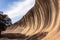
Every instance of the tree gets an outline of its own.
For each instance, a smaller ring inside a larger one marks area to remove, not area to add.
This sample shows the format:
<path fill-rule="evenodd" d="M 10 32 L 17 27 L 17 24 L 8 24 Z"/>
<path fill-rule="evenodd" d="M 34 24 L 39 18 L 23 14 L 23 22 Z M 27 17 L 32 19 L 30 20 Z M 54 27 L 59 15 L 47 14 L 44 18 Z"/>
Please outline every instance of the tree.
<path fill-rule="evenodd" d="M 2 13 L 4 12 L 0 12 L 0 35 L 1 37 L 1 32 L 6 30 L 6 28 L 12 24 L 11 19 L 6 15 Z"/>

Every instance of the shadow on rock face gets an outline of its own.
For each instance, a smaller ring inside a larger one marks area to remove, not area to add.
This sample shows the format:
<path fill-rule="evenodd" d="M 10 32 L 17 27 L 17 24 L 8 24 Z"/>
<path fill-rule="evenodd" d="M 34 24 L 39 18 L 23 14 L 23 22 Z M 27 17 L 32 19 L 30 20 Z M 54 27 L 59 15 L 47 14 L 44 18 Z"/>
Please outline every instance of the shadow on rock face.
<path fill-rule="evenodd" d="M 44 33 L 34 35 L 30 37 L 28 36 L 22 35 L 24 34 L 14 33 L 9 33 L 1 34 L 0 39 L 1 40 L 40 40 L 45 37 L 48 33 L 49 32 L 42 32 Z"/>
<path fill-rule="evenodd" d="M 4 38 L 11 39 L 25 39 L 27 36 L 21 34 L 15 33 L 8 33 L 4 34 L 1 34 L 1 37 L 0 38 Z"/>
<path fill-rule="evenodd" d="M 49 32 L 45 32 L 41 33 L 39 35 L 39 33 L 35 35 L 34 35 L 27 39 L 28 40 L 40 40 L 45 37 L 48 33 Z"/>

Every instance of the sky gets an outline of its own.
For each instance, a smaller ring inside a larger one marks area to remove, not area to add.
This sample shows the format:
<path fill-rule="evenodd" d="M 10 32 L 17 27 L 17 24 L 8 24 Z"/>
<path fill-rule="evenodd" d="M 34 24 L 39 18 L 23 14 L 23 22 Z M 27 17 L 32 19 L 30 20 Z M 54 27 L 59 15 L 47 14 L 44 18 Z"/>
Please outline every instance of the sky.
<path fill-rule="evenodd" d="M 21 2 L 25 0 L 0 0 L 0 11 L 5 11 L 7 9 L 8 5 L 13 4 L 11 3 L 16 2 L 20 1 Z"/>
<path fill-rule="evenodd" d="M 0 11 L 3 11 L 4 14 L 8 15 L 11 20 L 12 20 L 12 24 L 13 24 L 20 20 L 30 9 L 34 6 L 35 2 L 35 0 L 0 0 Z"/>

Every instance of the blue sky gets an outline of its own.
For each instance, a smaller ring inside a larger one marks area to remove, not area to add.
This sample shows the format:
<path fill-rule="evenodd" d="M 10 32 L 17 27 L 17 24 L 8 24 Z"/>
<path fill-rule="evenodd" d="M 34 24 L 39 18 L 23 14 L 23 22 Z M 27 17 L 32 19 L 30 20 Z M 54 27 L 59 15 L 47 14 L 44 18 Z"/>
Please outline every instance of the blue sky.
<path fill-rule="evenodd" d="M 19 2 L 17 1 L 23 2 L 25 0 L 0 0 L 0 11 L 5 11 L 7 9 L 8 5 L 12 4 L 14 2 Z"/>
<path fill-rule="evenodd" d="M 35 2 L 35 0 L 0 0 L 0 11 L 3 11 L 3 13 L 9 16 L 10 19 L 11 17 L 12 23 L 14 23 L 20 20 L 30 9 L 34 6 Z"/>

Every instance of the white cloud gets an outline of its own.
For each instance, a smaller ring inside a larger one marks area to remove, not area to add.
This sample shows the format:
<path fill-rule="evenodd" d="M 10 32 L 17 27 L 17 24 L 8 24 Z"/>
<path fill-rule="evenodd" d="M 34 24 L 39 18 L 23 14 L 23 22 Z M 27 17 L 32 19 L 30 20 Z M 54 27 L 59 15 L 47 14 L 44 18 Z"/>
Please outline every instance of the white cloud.
<path fill-rule="evenodd" d="M 13 2 L 13 4 L 9 5 L 8 9 L 3 13 L 6 14 L 12 19 L 12 23 L 14 23 L 20 20 L 30 9 L 34 6 L 35 2 L 35 0 L 25 0 L 22 2 Z"/>

